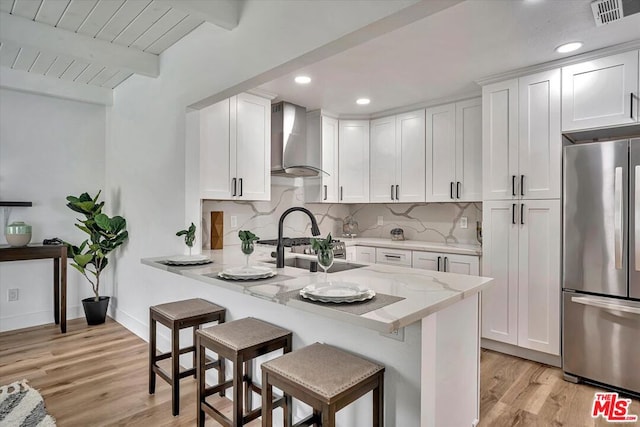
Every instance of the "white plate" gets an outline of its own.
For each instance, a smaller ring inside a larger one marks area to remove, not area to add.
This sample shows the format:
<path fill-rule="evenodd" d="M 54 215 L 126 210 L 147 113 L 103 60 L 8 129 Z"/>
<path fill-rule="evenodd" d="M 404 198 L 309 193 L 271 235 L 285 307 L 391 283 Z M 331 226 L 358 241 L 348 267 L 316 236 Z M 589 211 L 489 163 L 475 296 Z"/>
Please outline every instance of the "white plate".
<path fill-rule="evenodd" d="M 321 283 L 308 286 L 300 290 L 300 295 L 305 298 L 315 301 L 326 302 L 344 303 L 363 301 L 373 298 L 376 292 L 364 286 L 353 283 L 343 282 L 335 282 L 333 283 Z"/>
<path fill-rule="evenodd" d="M 274 270 L 268 267 L 260 266 L 251 266 L 247 267 L 241 266 L 243 267 L 235 267 L 226 269 L 221 272 L 226 276 L 241 278 L 251 278 L 259 276 L 263 276 L 268 274 L 275 273 Z"/>
<path fill-rule="evenodd" d="M 206 261 L 210 261 L 210 257 L 200 254 L 195 255 L 184 255 L 174 256 L 167 259 L 167 263 L 178 263 L 182 264 L 193 263 L 200 263 Z"/>
<path fill-rule="evenodd" d="M 256 280 L 265 279 L 269 278 L 274 277 L 278 274 L 277 273 L 272 271 L 273 272 L 266 273 L 262 275 L 246 276 L 237 276 L 225 274 L 224 272 L 220 272 L 218 273 L 218 277 L 229 280 Z"/>

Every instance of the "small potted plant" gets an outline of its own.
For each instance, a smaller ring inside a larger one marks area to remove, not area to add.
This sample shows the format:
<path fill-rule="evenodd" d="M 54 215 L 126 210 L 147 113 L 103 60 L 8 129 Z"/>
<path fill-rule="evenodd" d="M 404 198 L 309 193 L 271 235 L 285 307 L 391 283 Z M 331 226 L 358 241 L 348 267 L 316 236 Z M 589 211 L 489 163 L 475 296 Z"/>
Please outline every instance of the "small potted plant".
<path fill-rule="evenodd" d="M 83 193 L 79 196 L 67 196 L 67 207 L 75 212 L 85 215 L 85 220 L 77 219 L 76 227 L 86 233 L 88 237 L 78 247 L 65 241 L 68 251 L 68 257 L 72 260 L 71 265 L 83 275 L 92 286 L 94 297 L 87 298 L 82 300 L 86 320 L 89 325 L 103 324 L 105 320 L 110 297 L 106 296 L 100 296 L 100 282 L 101 274 L 108 265 L 108 255 L 114 250 L 123 244 L 128 238 L 128 232 L 126 228 L 126 220 L 120 216 L 110 217 L 102 212 L 104 202 L 98 202 L 101 191 L 93 198 L 87 193 Z"/>
<path fill-rule="evenodd" d="M 254 250 L 254 242 L 260 238 L 248 230 L 239 230 L 238 236 L 241 241 L 241 250 L 246 256 L 245 268 L 249 268 L 249 259 Z"/>
<path fill-rule="evenodd" d="M 328 282 L 328 269 L 332 266 L 334 261 L 333 242 L 332 237 L 330 232 L 325 239 L 311 238 L 312 249 L 316 250 L 319 265 L 321 266 L 325 273 L 325 282 Z"/>
<path fill-rule="evenodd" d="M 185 244 L 187 245 L 190 257 L 191 255 L 192 248 L 195 240 L 195 235 L 196 227 L 192 221 L 188 229 L 181 230 L 176 233 L 176 236 L 182 236 L 184 235 Z"/>

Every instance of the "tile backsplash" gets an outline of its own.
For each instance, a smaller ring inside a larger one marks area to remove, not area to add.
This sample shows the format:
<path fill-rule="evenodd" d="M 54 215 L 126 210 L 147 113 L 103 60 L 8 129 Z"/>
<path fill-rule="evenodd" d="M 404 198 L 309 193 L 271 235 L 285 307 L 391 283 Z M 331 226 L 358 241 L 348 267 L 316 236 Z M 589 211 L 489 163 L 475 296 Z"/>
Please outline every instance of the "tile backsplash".
<path fill-rule="evenodd" d="M 413 203 L 399 203 L 395 204 L 363 204 L 351 206 L 350 213 L 358 224 L 358 237 L 390 238 L 390 230 L 394 228 L 403 228 L 405 239 L 435 242 L 450 243 L 478 244 L 476 237 L 476 221 L 482 221 L 482 203 Z M 467 229 L 460 228 L 460 217 L 467 217 Z M 378 225 L 378 218 L 381 217 L 383 225 Z"/>
<path fill-rule="evenodd" d="M 338 204 L 304 204 L 304 189 L 301 179 L 273 178 L 271 189 L 271 201 L 217 201 L 207 200 L 203 201 L 202 212 L 203 248 L 208 249 L 210 245 L 210 227 L 211 211 L 224 211 L 224 246 L 240 244 L 237 234 L 239 230 L 250 230 L 263 239 L 270 239 L 277 238 L 279 217 L 287 209 L 294 206 L 304 206 L 314 214 L 318 223 L 323 237 L 330 232 L 334 235 L 340 235 L 342 228 L 342 221 L 349 213 L 349 206 Z M 288 237 L 311 236 L 309 219 L 304 213 L 294 212 L 287 217 L 284 223 L 284 234 Z M 237 221 L 237 227 L 231 227 L 231 216 L 235 216 Z"/>

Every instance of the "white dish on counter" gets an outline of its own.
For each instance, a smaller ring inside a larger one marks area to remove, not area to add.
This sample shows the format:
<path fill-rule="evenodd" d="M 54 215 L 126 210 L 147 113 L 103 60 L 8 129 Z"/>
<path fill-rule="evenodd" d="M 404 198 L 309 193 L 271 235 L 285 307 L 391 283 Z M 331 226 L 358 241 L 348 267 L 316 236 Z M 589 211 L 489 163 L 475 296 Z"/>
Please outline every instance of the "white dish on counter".
<path fill-rule="evenodd" d="M 167 259 L 166 263 L 170 265 L 179 265 L 183 266 L 192 265 L 200 265 L 214 262 L 207 256 L 198 254 L 196 255 L 184 255 L 174 256 Z"/>
<path fill-rule="evenodd" d="M 325 282 L 309 285 L 300 290 L 300 296 L 313 301 L 337 303 L 347 303 L 365 301 L 373 298 L 376 294 L 374 291 L 364 286 L 348 282 Z"/>
<path fill-rule="evenodd" d="M 225 279 L 234 280 L 253 280 L 269 278 L 277 275 L 277 272 L 268 267 L 258 266 L 252 266 L 246 267 L 235 267 L 226 269 L 219 273 L 218 276 Z"/>

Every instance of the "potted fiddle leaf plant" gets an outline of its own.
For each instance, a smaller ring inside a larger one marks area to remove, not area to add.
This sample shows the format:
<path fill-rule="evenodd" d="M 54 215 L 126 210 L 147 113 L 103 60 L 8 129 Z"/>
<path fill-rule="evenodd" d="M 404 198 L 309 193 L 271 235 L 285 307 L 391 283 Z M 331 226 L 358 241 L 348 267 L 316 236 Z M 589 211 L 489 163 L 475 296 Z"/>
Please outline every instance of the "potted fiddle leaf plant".
<path fill-rule="evenodd" d="M 192 221 L 188 229 L 181 230 L 176 233 L 176 236 L 182 236 L 184 235 L 185 244 L 187 245 L 189 252 L 189 256 L 191 256 L 191 253 L 192 249 L 195 239 L 195 235 L 196 227 Z"/>
<path fill-rule="evenodd" d="M 64 242 L 68 250 L 68 257 L 72 260 L 71 265 L 83 275 L 92 286 L 94 296 L 82 300 L 86 320 L 89 325 L 101 324 L 105 322 L 110 296 L 100 296 L 100 283 L 101 275 L 108 264 L 108 255 L 128 240 L 128 232 L 126 228 L 126 220 L 120 216 L 110 217 L 102 212 L 104 201 L 99 202 L 100 191 L 93 198 L 86 192 L 78 196 L 69 196 L 65 199 L 69 202 L 65 205 L 73 211 L 84 215 L 84 219 L 77 218 L 76 227 L 86 233 L 88 237 L 77 246 L 70 243 Z"/>

